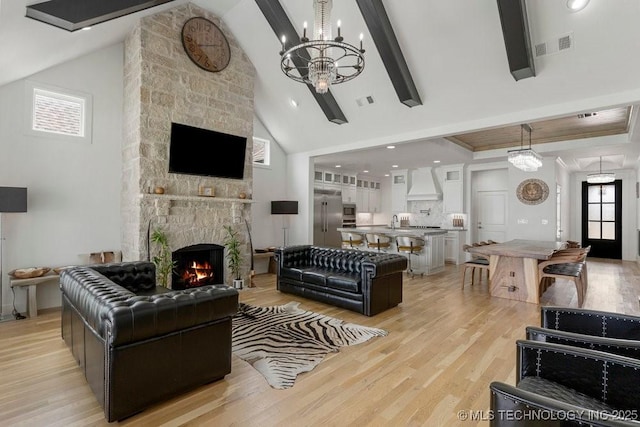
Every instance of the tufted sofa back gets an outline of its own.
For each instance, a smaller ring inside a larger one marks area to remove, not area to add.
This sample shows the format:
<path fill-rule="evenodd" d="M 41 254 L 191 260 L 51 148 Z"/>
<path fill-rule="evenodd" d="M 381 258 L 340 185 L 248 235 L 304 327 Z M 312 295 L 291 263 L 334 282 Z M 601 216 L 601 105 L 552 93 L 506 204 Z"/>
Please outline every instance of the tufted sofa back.
<path fill-rule="evenodd" d="M 140 261 L 142 262 L 116 263 L 91 265 L 90 268 L 117 284 L 136 294 L 153 290 L 156 286 L 156 281 L 155 266 L 153 263 Z"/>
<path fill-rule="evenodd" d="M 284 251 L 278 250 L 278 254 L 282 257 L 282 267 L 297 268 L 312 267 L 329 269 L 344 272 L 361 274 L 362 266 L 370 262 L 375 262 L 384 258 L 386 254 L 346 249 L 328 248 L 305 245 L 303 246 L 289 247 Z"/>

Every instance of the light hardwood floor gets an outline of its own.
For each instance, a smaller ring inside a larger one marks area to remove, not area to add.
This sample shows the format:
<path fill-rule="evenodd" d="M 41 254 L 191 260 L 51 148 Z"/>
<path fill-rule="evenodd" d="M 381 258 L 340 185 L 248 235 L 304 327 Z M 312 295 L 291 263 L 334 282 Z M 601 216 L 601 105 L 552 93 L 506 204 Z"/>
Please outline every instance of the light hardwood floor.
<path fill-rule="evenodd" d="M 449 265 L 443 273 L 421 278 L 404 278 L 404 301 L 400 306 L 371 318 L 275 291 L 275 275 L 256 275 L 257 287 L 241 291 L 241 301 L 257 305 L 278 305 L 294 300 L 302 302 L 301 307 L 352 322 L 386 329 L 390 335 L 330 354 L 314 371 L 300 375 L 293 388 L 286 390 L 272 390 L 260 374 L 244 361 L 233 356 L 232 372 L 224 379 L 150 408 L 120 423 L 124 425 L 216 425 L 260 426 L 309 425 L 340 426 L 380 425 L 471 426 L 489 423 L 457 420 L 457 412 L 463 410 L 487 410 L 489 406 L 489 382 L 496 380 L 515 383 L 515 340 L 523 338 L 525 325 L 539 325 L 539 309 L 537 305 L 489 297 L 485 280 L 460 290 L 462 268 Z M 0 425 L 68 426 L 106 425 L 102 411 L 60 335 L 60 314 L 56 310 L 36 318 L 0 324 Z M 640 270 L 634 262 L 589 260 L 589 287 L 584 307 L 639 315 Z M 575 289 L 570 281 L 558 281 L 543 295 L 541 305 L 578 306 Z"/>

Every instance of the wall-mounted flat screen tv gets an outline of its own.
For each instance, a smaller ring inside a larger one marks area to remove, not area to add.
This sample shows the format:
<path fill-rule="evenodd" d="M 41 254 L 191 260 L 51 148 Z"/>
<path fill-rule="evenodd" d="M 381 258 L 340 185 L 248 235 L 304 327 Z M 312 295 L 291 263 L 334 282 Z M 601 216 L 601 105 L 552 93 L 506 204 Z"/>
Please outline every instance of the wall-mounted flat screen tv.
<path fill-rule="evenodd" d="M 172 122 L 169 155 L 169 172 L 174 173 L 195 175 L 239 179 L 243 179 L 244 171 L 246 144 L 247 138 L 228 134 Z"/>

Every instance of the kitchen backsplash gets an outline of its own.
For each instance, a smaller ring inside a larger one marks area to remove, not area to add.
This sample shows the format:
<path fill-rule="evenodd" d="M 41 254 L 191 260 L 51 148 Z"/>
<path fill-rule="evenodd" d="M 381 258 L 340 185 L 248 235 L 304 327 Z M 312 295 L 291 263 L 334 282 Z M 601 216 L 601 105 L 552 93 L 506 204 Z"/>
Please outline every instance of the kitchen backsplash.
<path fill-rule="evenodd" d="M 463 227 L 467 228 L 467 215 L 463 213 L 455 213 L 455 214 L 443 212 L 443 205 L 442 201 L 409 201 L 408 204 L 410 225 L 417 226 L 437 226 L 445 228 L 454 228 L 454 219 L 458 220 L 462 219 Z"/>

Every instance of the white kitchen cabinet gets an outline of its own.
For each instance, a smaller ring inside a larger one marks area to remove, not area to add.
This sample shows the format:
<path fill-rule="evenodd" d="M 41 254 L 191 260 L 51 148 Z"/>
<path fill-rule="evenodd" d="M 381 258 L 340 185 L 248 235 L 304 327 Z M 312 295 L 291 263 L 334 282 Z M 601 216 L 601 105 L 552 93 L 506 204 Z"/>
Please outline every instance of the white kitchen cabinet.
<path fill-rule="evenodd" d="M 462 249 L 464 240 L 462 235 L 460 231 L 448 231 L 447 235 L 445 235 L 445 262 L 453 263 L 457 265 L 461 264 L 465 262 L 465 258 L 463 248 Z"/>
<path fill-rule="evenodd" d="M 341 181 L 341 185 L 342 197 L 343 203 L 357 203 L 356 184 L 356 176 L 349 174 L 342 174 Z"/>
<path fill-rule="evenodd" d="M 408 170 L 397 170 L 392 172 L 391 200 L 392 204 L 391 209 L 393 214 L 403 213 L 407 213 L 407 192 L 409 188 L 409 179 Z"/>
<path fill-rule="evenodd" d="M 381 197 L 379 188 L 379 183 L 375 183 L 378 185 L 376 190 L 376 187 L 370 188 L 369 193 L 369 211 L 373 213 L 379 213 L 381 210 Z"/>
<path fill-rule="evenodd" d="M 369 189 L 361 188 L 356 188 L 356 206 L 357 212 L 370 212 L 369 195 Z"/>
<path fill-rule="evenodd" d="M 444 270 L 445 258 L 445 234 L 438 234 L 436 235 L 425 235 L 425 240 L 424 255 L 426 259 L 425 272 L 427 274 L 433 274 Z"/>
<path fill-rule="evenodd" d="M 463 167 L 462 163 L 457 165 L 442 166 L 443 178 L 443 211 L 446 213 L 460 213 L 464 212 L 463 207 L 464 184 L 463 175 Z"/>

